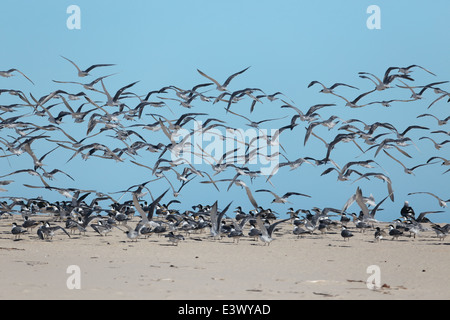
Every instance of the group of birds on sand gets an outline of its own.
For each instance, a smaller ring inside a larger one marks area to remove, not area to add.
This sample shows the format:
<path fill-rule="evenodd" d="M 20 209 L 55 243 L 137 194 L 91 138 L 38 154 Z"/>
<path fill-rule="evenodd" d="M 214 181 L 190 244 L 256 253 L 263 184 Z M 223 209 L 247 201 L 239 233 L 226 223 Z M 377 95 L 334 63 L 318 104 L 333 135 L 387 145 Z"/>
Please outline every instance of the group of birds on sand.
<path fill-rule="evenodd" d="M 22 184 L 26 188 L 56 192 L 71 200 L 54 203 L 41 199 L 32 200 L 19 196 L 5 196 L 0 208 L 1 214 L 19 212 L 26 218 L 35 211 L 40 213 L 55 209 L 68 224 L 64 227 L 41 223 L 38 229 L 40 239 L 51 239 L 56 230 L 76 229 L 84 232 L 89 224 L 97 233 L 104 234 L 121 227 L 112 223 L 128 213 L 138 213 L 142 219 L 134 229 L 124 223 L 128 237 L 133 240 L 158 228 L 168 230 L 168 224 L 174 228 L 166 235 L 175 243 L 183 238 L 174 232 L 193 223 L 209 226 L 213 238 L 222 235 L 222 219 L 231 203 L 223 210 L 218 210 L 218 203 L 181 214 L 166 214 L 170 221 L 161 224 L 153 219 L 154 211 L 161 206 L 160 202 L 170 189 L 174 198 L 178 197 L 184 187 L 196 178 L 220 191 L 219 184 L 226 182 L 229 189 L 236 186 L 241 188 L 253 208 L 248 220 L 233 220 L 231 235 L 242 233 L 243 226 L 250 220 L 264 243 L 270 243 L 273 232 L 277 225 L 290 219 L 282 219 L 268 226 L 263 222 L 274 212 L 259 205 L 254 195 L 271 194 L 274 198 L 272 203 L 287 204 L 291 196 L 313 198 L 306 193 L 294 191 L 279 194 L 272 182 L 274 175 L 285 167 L 295 170 L 305 164 L 316 167 L 331 165 L 322 172 L 321 177 L 337 171 L 337 181 L 369 181 L 373 178 L 381 180 L 388 186 L 385 198 L 377 204 L 373 197 L 364 197 L 359 186 L 341 210 L 314 207 L 314 215 L 307 209 L 292 211 L 307 214 L 301 220 L 308 232 L 321 228 L 334 213 L 344 218 L 349 207 L 356 201 L 362 213 L 354 218 L 355 226 L 373 223 L 375 213 L 386 199 L 394 200 L 394 183 L 380 163 L 398 163 L 407 175 L 415 175 L 415 171 L 422 167 L 441 165 L 448 168 L 450 161 L 443 151 L 449 141 L 450 131 L 432 130 L 427 126 L 416 124 L 400 129 L 388 122 L 369 123 L 360 119 L 342 119 L 336 114 L 324 119 L 318 111 L 333 108 L 356 109 L 380 106 L 380 111 L 396 104 L 411 104 L 432 97 L 425 113 L 417 115 L 418 121 L 436 120 L 438 127 L 446 127 L 450 117 L 441 120 L 429 110 L 440 101 L 450 102 L 450 92 L 441 87 L 450 81 L 437 81 L 422 85 L 410 85 L 416 80 L 411 75 L 416 73 L 436 77 L 434 73 L 418 64 L 405 67 L 389 67 L 381 78 L 369 72 L 359 72 L 358 77 L 371 83 L 374 87 L 353 99 L 336 92 L 342 88 L 354 91 L 359 89 L 353 85 L 338 82 L 328 86 L 316 80 L 309 83 L 308 88 L 321 87 L 320 93 L 336 97 L 336 103 L 320 103 L 304 111 L 282 92 L 269 94 L 258 88 L 228 89 L 233 80 L 248 71 L 249 67 L 232 74 L 223 83 L 197 68 L 199 76 L 209 81 L 196 84 L 190 90 L 171 85 L 142 93 L 132 91 L 139 81 L 130 82 L 114 92 L 107 91 L 106 84 L 115 74 L 103 75 L 89 82 L 53 80 L 60 87 L 40 98 L 16 89 L 0 89 L 0 150 L 4 153 L 0 156 L 11 166 L 10 158 L 21 156 L 28 157 L 32 165 L 10 172 L 0 173 L 0 191 L 7 192 L 3 187 L 15 183 L 10 177 L 26 173 L 39 180 L 39 184 Z M 112 192 L 56 186 L 51 182 L 58 174 L 74 182 L 76 175 L 57 168 L 45 169 L 53 162 L 70 169 L 61 159 L 68 151 L 71 155 L 66 164 L 79 156 L 86 161 L 93 157 L 106 161 L 126 162 L 154 178 L 133 185 L 124 190 Z M 240 128 L 225 121 L 229 116 L 236 124 L 240 118 L 245 120 L 244 127 L 254 128 L 259 134 L 250 141 L 240 141 L 235 134 L 232 139 L 237 145 L 220 156 L 206 151 L 204 147 L 192 144 L 192 137 L 214 132 L 222 141 L 230 138 L 225 134 L 217 134 L 215 130 L 237 132 Z M 301 127 L 305 128 L 303 142 L 304 151 L 310 138 L 314 137 L 326 144 L 322 157 L 305 156 L 291 161 L 280 140 L 291 132 L 298 137 L 302 132 Z M 405 148 L 425 140 L 433 142 L 436 152 L 425 162 L 409 167 L 399 158 L 414 159 Z M 287 160 L 277 162 L 270 174 L 262 174 L 261 170 L 252 170 L 251 165 L 256 157 Z M 78 78 L 90 77 L 96 71 L 111 68 L 115 64 L 94 64 L 83 70 L 72 60 L 61 57 L 76 68 Z M 345 165 L 339 165 L 335 159 L 337 145 L 352 142 L 362 154 L 356 155 L 345 152 Z M 252 119 L 252 113 L 268 104 L 275 114 L 288 111 L 287 116 L 260 120 Z M 207 104 L 211 109 L 223 107 L 222 113 L 213 118 L 207 112 L 191 112 L 198 104 Z M 362 102 L 378 92 L 397 92 L 400 98 Z M 199 157 L 213 170 L 201 170 L 183 156 L 187 154 Z M 19 69 L 14 68 L 0 72 L 1 77 L 22 76 L 34 86 L 34 82 Z M 318 134 L 319 128 L 326 127 L 331 134 L 340 122 L 339 132 L 328 142 Z M 277 125 L 276 134 L 268 135 L 262 129 L 264 124 L 282 121 L 289 117 L 282 125 Z M 430 192 L 414 191 L 407 195 L 421 194 L 436 198 L 440 207 L 445 208 L 448 201 Z M 150 185 L 167 185 L 169 189 L 157 198 L 153 197 Z M 252 190 L 253 179 L 264 180 L 273 187 Z M 14 225 L 13 234 L 18 237 L 26 226 Z M 407 134 L 413 130 L 424 134 L 415 141 Z M 342 238 L 349 239 L 353 233 L 343 225 Z M 112 201 L 109 209 L 100 208 L 99 201 Z M 365 160 L 356 160 L 361 155 L 367 155 L 374 150 L 373 158 Z M 279 146 L 280 150 L 269 155 L 267 146 Z M 355 168 L 373 169 L 377 167 L 381 169 L 374 172 L 361 172 Z M 448 227 L 433 226 L 444 234 L 448 233 Z M 143 198 L 149 194 L 152 200 L 151 205 L 147 205 Z M 87 206 L 85 200 L 89 195 L 96 195 Z M 225 176 L 228 171 L 232 175 L 222 179 L 215 179 L 217 175 Z M 32 203 L 45 204 L 36 211 Z M 125 195 L 132 197 L 128 202 L 120 202 Z M 173 112 L 174 106 L 188 112 Z M 404 92 L 412 93 L 408 99 L 402 96 Z M 136 161 L 137 156 L 149 162 Z M 115 194 L 122 194 L 120 199 L 115 199 Z M 365 151 L 361 144 L 369 146 Z M 383 158 L 374 161 L 379 154 Z M 441 173 L 448 174 L 449 168 Z M 195 123 L 194 129 L 188 127 Z"/>
<path fill-rule="evenodd" d="M 108 198 L 96 198 L 89 204 L 84 200 L 88 194 L 66 201 L 50 203 L 40 199 L 16 199 L 8 206 L 5 200 L 1 205 L 3 214 L 9 212 L 8 216 L 13 218 L 12 211 L 21 212 L 23 223 L 12 222 L 10 232 L 15 240 L 19 240 L 23 234 L 28 234 L 32 239 L 33 229 L 37 228 L 37 239 L 51 241 L 58 230 L 70 238 L 75 234 L 81 237 L 88 233 L 103 237 L 117 229 L 126 234 L 128 239 L 134 242 L 141 238 L 146 239 L 154 234 L 167 238 L 175 246 L 181 241 L 186 240 L 185 236 L 196 241 L 202 241 L 207 239 L 218 240 L 228 238 L 237 244 L 242 237 L 261 241 L 265 245 L 269 245 L 275 239 L 273 232 L 281 228 L 280 224 L 287 223 L 293 228 L 291 234 L 298 238 L 318 234 L 336 234 L 336 229 L 341 228 L 340 235 L 344 241 L 349 241 L 356 231 L 367 234 L 367 230 L 375 230 L 373 242 L 379 242 L 390 237 L 392 241 L 403 235 L 416 238 L 421 232 L 434 231 L 441 242 L 450 233 L 450 223 L 443 226 L 430 222 L 426 215 L 445 211 L 429 211 L 420 213 L 418 217 L 407 201 L 400 211 L 401 217 L 389 223 L 389 230 L 385 230 L 386 224 L 375 219 L 375 214 L 387 197 L 377 204 L 368 213 L 365 201 L 371 202 L 363 197 L 359 187 L 354 198 L 362 210 L 359 215 L 352 213 L 350 217 L 338 209 L 330 208 L 307 210 L 289 208 L 286 219 L 278 219 L 271 209 L 250 210 L 247 214 L 243 211 L 241 206 L 235 208 L 234 213 L 228 212 L 232 202 L 223 209 L 219 209 L 217 200 L 212 206 L 199 204 L 183 212 L 172 207 L 181 203 L 177 200 L 173 200 L 166 204 L 161 204 L 166 191 L 151 203 L 141 203 L 134 193 L 133 200 L 122 203 L 112 202 L 106 210 L 98 204 Z M 136 215 L 139 221 L 133 222 Z M 341 216 L 338 220 L 332 218 Z M 206 237 L 199 236 L 206 233 Z"/>

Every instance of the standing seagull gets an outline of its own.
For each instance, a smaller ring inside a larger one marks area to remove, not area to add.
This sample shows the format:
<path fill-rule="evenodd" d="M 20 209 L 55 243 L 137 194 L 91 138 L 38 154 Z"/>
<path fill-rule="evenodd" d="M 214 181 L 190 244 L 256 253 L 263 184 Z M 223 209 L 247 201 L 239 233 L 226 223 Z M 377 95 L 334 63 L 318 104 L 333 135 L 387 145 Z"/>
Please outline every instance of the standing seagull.
<path fill-rule="evenodd" d="M 380 227 L 376 227 L 376 230 L 374 234 L 375 240 L 376 242 L 380 242 L 382 238 L 383 239 L 387 235 L 385 231 L 380 229 Z"/>
<path fill-rule="evenodd" d="M 13 76 L 12 72 L 17 72 L 21 74 L 22 75 L 34 85 L 34 82 L 30 79 L 23 73 L 19 70 L 14 68 L 6 71 L 0 71 L 0 76 L 8 78 Z"/>
<path fill-rule="evenodd" d="M 63 56 L 60 56 L 72 64 L 73 64 L 78 71 L 78 76 L 81 77 L 85 77 L 91 74 L 88 73 L 95 68 L 99 67 L 110 66 L 114 66 L 114 64 L 99 64 L 93 65 L 88 68 L 85 70 L 81 70 L 74 62 L 67 58 Z"/>
<path fill-rule="evenodd" d="M 345 241 L 351 237 L 353 237 L 353 233 L 348 230 L 345 226 L 342 226 L 341 236 L 344 238 L 344 242 Z"/>
<path fill-rule="evenodd" d="M 19 239 L 21 234 L 27 232 L 27 230 L 23 229 L 15 223 L 12 223 L 12 227 L 11 232 L 14 236 L 14 239 L 17 240 Z"/>
<path fill-rule="evenodd" d="M 198 69 L 197 70 L 201 75 L 207 78 L 215 83 L 217 87 L 217 90 L 222 91 L 227 91 L 227 87 L 233 78 L 240 74 L 241 74 L 246 71 L 249 67 L 248 67 L 243 70 L 229 76 L 226 80 L 222 85 L 215 80 Z"/>
<path fill-rule="evenodd" d="M 261 189 L 262 190 L 257 190 L 254 192 L 268 192 L 272 194 L 272 195 L 276 198 L 272 200 L 272 203 L 288 203 L 287 198 L 291 196 L 292 195 L 297 195 L 307 197 L 311 198 L 310 197 L 310 196 L 305 194 L 294 192 L 289 192 L 285 193 L 282 197 L 279 196 L 273 192 L 269 190 Z"/>
<path fill-rule="evenodd" d="M 256 221 L 259 228 L 262 234 L 260 236 L 260 240 L 265 243 L 263 244 L 266 245 L 270 245 L 270 244 L 274 239 L 272 238 L 272 234 L 274 230 L 277 225 L 286 221 L 290 220 L 290 218 L 282 220 L 279 221 L 272 224 L 267 228 L 266 227 L 260 216 L 258 214 Z"/>
<path fill-rule="evenodd" d="M 391 240 L 398 239 L 402 234 L 403 236 L 403 232 L 397 229 L 392 225 L 389 225 L 390 231 L 389 230 L 389 235 L 393 237 L 392 238 Z"/>

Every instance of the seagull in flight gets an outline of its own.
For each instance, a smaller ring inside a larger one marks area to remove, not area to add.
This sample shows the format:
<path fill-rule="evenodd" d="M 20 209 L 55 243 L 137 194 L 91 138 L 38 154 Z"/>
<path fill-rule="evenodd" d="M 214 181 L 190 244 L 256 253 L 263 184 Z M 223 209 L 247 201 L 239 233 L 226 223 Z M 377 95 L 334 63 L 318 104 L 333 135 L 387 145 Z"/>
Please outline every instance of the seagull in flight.
<path fill-rule="evenodd" d="M 84 84 L 84 83 L 68 81 L 60 81 L 54 80 L 52 81 L 56 83 L 73 84 L 77 84 L 81 85 L 87 90 L 95 91 L 98 92 L 102 92 L 94 88 L 94 85 L 99 82 L 99 81 L 115 74 L 111 74 L 109 75 L 103 76 L 96 79 L 89 83 Z"/>
<path fill-rule="evenodd" d="M 396 78 L 401 78 L 406 79 L 411 81 L 415 81 L 407 75 L 405 74 L 398 74 L 390 75 L 390 72 L 395 69 L 398 69 L 395 67 L 391 67 L 386 70 L 386 71 L 382 80 L 373 74 L 372 73 L 364 72 L 359 72 L 360 77 L 372 81 L 375 85 L 375 90 L 380 91 L 390 88 L 390 85 L 392 81 Z M 369 75 L 376 79 L 378 81 L 376 82 L 368 76 Z"/>
<path fill-rule="evenodd" d="M 264 123 L 264 122 L 280 120 L 285 118 L 287 117 L 279 118 L 267 119 L 259 121 L 253 121 L 248 118 L 244 116 L 234 112 L 230 110 L 229 111 L 229 112 L 237 116 L 241 117 L 245 119 L 249 122 L 247 125 L 256 129 L 258 129 L 260 124 Z"/>
<path fill-rule="evenodd" d="M 431 138 L 426 136 L 419 138 L 419 140 L 427 139 L 433 142 L 434 146 L 437 150 L 440 150 L 443 146 L 445 144 L 450 142 L 450 140 L 446 140 L 440 143 L 437 142 Z"/>
<path fill-rule="evenodd" d="M 246 68 L 240 71 L 229 76 L 223 84 L 221 84 L 217 81 L 211 77 L 207 75 L 198 69 L 197 70 L 201 75 L 207 78 L 215 83 L 217 87 L 217 90 L 222 91 L 227 91 L 227 87 L 233 78 L 240 74 L 244 73 L 249 67 Z"/>
<path fill-rule="evenodd" d="M 63 58 L 73 64 L 78 71 L 78 76 L 81 77 L 85 77 L 91 74 L 88 73 L 95 68 L 100 67 L 110 66 L 114 66 L 114 64 L 97 64 L 93 65 L 88 68 L 84 70 L 82 70 L 71 60 L 63 56 L 60 56 Z"/>
<path fill-rule="evenodd" d="M 308 88 L 316 84 L 320 84 L 323 88 L 323 89 L 319 91 L 322 93 L 329 93 L 337 95 L 332 91 L 337 87 L 340 86 L 344 86 L 359 90 L 359 89 L 353 86 L 347 84 L 341 83 L 336 83 L 331 86 L 328 89 L 325 85 L 318 81 L 313 81 L 309 83 Z"/>
<path fill-rule="evenodd" d="M 450 116 L 446 117 L 448 118 L 442 119 L 442 120 L 431 114 L 425 113 L 426 114 L 422 114 L 418 116 L 417 117 L 417 118 L 426 117 L 426 116 L 435 118 L 437 121 L 439 126 L 441 126 L 446 125 L 449 120 L 450 120 Z"/>
<path fill-rule="evenodd" d="M 429 73 L 435 76 L 436 76 L 435 74 L 428 70 L 418 65 L 411 65 L 407 67 L 391 67 L 394 69 L 398 69 L 399 72 L 404 74 L 406 75 L 412 72 L 410 69 L 416 67 L 420 68 Z"/>
<path fill-rule="evenodd" d="M 34 82 L 23 73 L 20 70 L 13 68 L 6 71 L 0 71 L 0 76 L 7 78 L 14 76 L 12 73 L 14 72 L 18 72 L 19 73 L 32 83 L 34 86 Z"/>
<path fill-rule="evenodd" d="M 435 163 L 426 163 L 417 165 L 411 168 L 407 168 L 404 164 L 387 152 L 388 151 L 383 150 L 383 152 L 395 161 L 399 163 L 404 169 L 405 173 L 409 174 L 413 174 L 414 176 L 413 170 L 414 170 L 420 167 L 427 165 L 433 164 Z"/>
<path fill-rule="evenodd" d="M 276 199 L 273 199 L 272 203 L 286 203 L 289 201 L 287 200 L 290 196 L 294 195 L 297 195 L 306 197 L 310 198 L 310 196 L 305 194 L 294 192 L 288 192 L 286 193 L 281 197 L 269 190 L 261 189 L 259 190 L 254 191 L 257 192 L 268 192 L 272 194 L 275 198 Z"/>
<path fill-rule="evenodd" d="M 411 192 L 413 193 L 408 193 L 408 195 L 419 194 L 427 194 L 432 196 L 438 200 L 440 206 L 443 207 L 447 207 L 447 205 L 446 201 L 443 200 L 434 194 L 430 192 Z"/>
<path fill-rule="evenodd" d="M 375 89 L 374 89 L 367 92 L 363 93 L 354 99 L 355 100 L 350 101 L 344 97 L 337 95 L 339 97 L 346 101 L 346 107 L 354 108 L 358 108 L 366 106 L 368 104 L 362 105 L 357 105 L 357 103 L 360 99 L 369 94 L 377 90 Z"/>
<path fill-rule="evenodd" d="M 381 173 L 369 172 L 371 173 L 366 173 L 361 176 L 354 181 L 353 183 L 354 183 L 363 178 L 366 178 L 372 176 L 381 180 L 382 180 L 387 183 L 387 188 L 389 196 L 389 197 L 393 203 L 394 201 L 394 192 L 392 188 L 392 182 L 390 178 L 385 175 Z"/>

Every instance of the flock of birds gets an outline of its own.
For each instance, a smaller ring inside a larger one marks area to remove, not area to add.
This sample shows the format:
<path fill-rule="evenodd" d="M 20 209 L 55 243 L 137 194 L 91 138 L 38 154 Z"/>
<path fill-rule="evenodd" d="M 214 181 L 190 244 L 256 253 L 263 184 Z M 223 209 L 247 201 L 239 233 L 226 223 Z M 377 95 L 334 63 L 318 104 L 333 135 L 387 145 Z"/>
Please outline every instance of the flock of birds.
<path fill-rule="evenodd" d="M 259 238 L 267 245 L 273 240 L 272 233 L 280 223 L 291 221 L 294 227 L 293 233 L 299 236 L 317 231 L 325 232 L 334 226 L 342 228 L 341 235 L 345 240 L 353 236 L 347 225 L 351 219 L 357 229 L 375 228 L 375 214 L 385 200 L 394 201 L 394 186 L 389 176 L 375 158 L 378 154 L 387 156 L 382 160 L 398 163 L 406 174 L 413 175 L 418 168 L 437 165 L 450 166 L 450 160 L 441 154 L 449 140 L 450 132 L 415 124 L 401 130 L 387 122 L 366 123 L 360 119 L 342 119 L 336 115 L 323 119 L 318 110 L 340 106 L 333 103 L 316 104 L 303 111 L 281 92 L 269 94 L 258 88 L 247 88 L 231 91 L 229 87 L 234 78 L 246 72 L 249 67 L 231 75 L 222 83 L 200 70 L 199 74 L 209 81 L 184 89 L 171 85 L 142 94 L 130 91 L 139 81 L 130 83 L 110 94 L 104 83 L 115 74 L 103 75 L 90 82 L 52 80 L 59 85 L 80 87 L 84 90 L 76 93 L 65 89 L 58 89 L 39 98 L 15 89 L 0 89 L 0 94 L 7 102 L 0 101 L 1 158 L 9 159 L 19 156 L 29 157 L 30 167 L 0 174 L 0 191 L 7 192 L 5 187 L 16 182 L 9 177 L 26 173 L 40 180 L 39 185 L 22 184 L 27 188 L 57 192 L 70 200 L 51 202 L 40 197 L 34 198 L 7 196 L 0 204 L 0 217 L 17 213 L 22 215 L 24 222 L 20 225 L 14 223 L 11 232 L 15 238 L 37 226 L 38 239 L 51 239 L 58 229 L 69 235 L 76 230 L 84 234 L 89 226 L 100 235 L 104 235 L 116 228 L 124 231 L 131 240 L 157 233 L 163 234 L 175 243 L 184 239 L 182 233 L 208 229 L 212 238 L 221 238 L 224 234 L 237 240 L 244 235 L 244 227 L 249 224 L 248 236 Z M 377 203 L 373 196 L 364 197 L 359 186 L 341 209 L 329 208 L 298 209 L 290 208 L 287 212 L 290 218 L 279 220 L 271 209 L 260 207 L 253 193 L 272 194 L 274 203 L 286 204 L 292 196 L 312 198 L 307 194 L 293 191 L 280 195 L 268 188 L 253 191 L 248 181 L 262 180 L 274 187 L 270 179 L 285 166 L 294 171 L 305 163 L 314 166 L 327 166 L 321 176 L 336 172 L 338 181 L 381 179 L 387 186 L 387 195 Z M 360 72 L 359 77 L 373 83 L 374 87 L 352 99 L 336 92 L 340 86 L 359 91 L 356 86 L 340 83 L 328 86 L 318 81 L 312 81 L 307 88 L 321 86 L 320 93 L 331 95 L 342 101 L 343 108 L 363 108 L 374 104 L 386 108 L 398 103 L 412 103 L 422 99 L 427 91 L 433 97 L 425 113 L 417 115 L 417 119 L 434 118 L 439 127 L 445 127 L 450 118 L 440 119 L 428 110 L 440 100 L 450 102 L 450 93 L 441 87 L 450 81 L 438 81 L 423 85 L 413 85 L 412 71 L 422 72 L 435 76 L 432 72 L 418 65 L 405 67 L 389 67 L 381 79 L 372 73 Z M 55 186 L 51 181 L 59 174 L 76 181 L 69 173 L 58 168 L 47 170 L 46 158 L 58 151 L 71 152 L 68 162 L 79 156 L 86 161 L 92 157 L 106 161 L 127 162 L 150 173 L 154 178 L 114 193 L 95 190 Z M 230 126 L 224 119 L 230 117 L 244 119 L 247 126 L 262 132 L 262 124 L 281 121 L 287 117 L 255 121 L 250 118 L 252 113 L 266 103 L 281 102 L 280 110 L 287 109 L 293 113 L 274 135 L 261 134 L 250 141 L 236 141 L 239 147 L 226 151 L 218 160 L 199 146 L 192 146 L 191 136 L 205 134 L 219 128 L 228 131 L 237 131 L 236 126 Z M 226 182 L 229 189 L 234 186 L 240 187 L 253 208 L 246 214 L 241 206 L 236 208 L 235 217 L 226 214 L 232 202 L 223 209 L 219 209 L 217 200 L 213 205 L 199 205 L 183 212 L 168 207 L 179 200 L 172 200 L 165 206 L 161 201 L 171 189 L 174 198 L 179 196 L 183 188 L 195 179 L 220 191 L 219 184 Z M 376 226 L 375 237 L 378 240 L 389 235 L 394 239 L 408 231 L 415 235 L 428 229 L 421 224 L 429 221 L 426 215 L 445 211 L 440 210 L 423 212 L 417 217 L 406 201 L 399 220 L 392 223 L 388 233 Z M 305 126 L 303 143 L 304 147 L 312 136 L 325 143 L 324 158 L 303 157 L 290 161 L 280 139 L 291 131 L 298 135 Z M 416 144 L 408 134 L 412 130 L 425 132 L 418 140 L 430 140 L 437 151 L 425 162 L 408 168 L 399 157 L 414 159 L 404 148 Z M 337 144 L 352 142 L 365 155 L 374 150 L 373 158 L 366 160 L 353 160 L 341 165 L 332 159 Z M 183 109 L 194 109 L 196 103 L 206 103 L 223 107 L 224 113 L 220 118 L 209 117 L 209 113 L 188 111 L 176 117 L 170 100 Z M 260 170 L 250 170 L 250 163 L 257 157 L 272 159 L 282 157 L 287 161 L 279 161 L 270 175 L 263 175 Z M 408 98 L 359 102 L 377 92 L 395 89 L 412 93 Z M 115 66 L 112 64 L 95 64 L 84 70 L 67 57 L 61 57 L 76 68 L 78 78 L 90 77 L 94 70 Z M 212 171 L 199 169 L 179 154 L 191 153 L 208 163 Z M 340 132 L 329 142 L 318 135 L 317 128 L 324 126 L 330 131 L 340 123 Z M 18 74 L 34 85 L 33 81 L 20 70 L 14 68 L 0 72 L 1 77 L 9 78 Z M 168 189 L 158 197 L 154 197 L 149 187 L 152 183 L 167 184 Z M 33 215 L 50 214 L 65 225 L 33 220 Z M 440 226 L 432 223 L 432 228 L 441 240 L 450 232 L 450 225 Z M 436 199 L 440 207 L 445 208 L 449 202 L 430 192 L 419 191 L 407 195 L 422 194 Z M 262 146 L 279 146 L 281 150 L 269 155 L 263 153 Z M 347 213 L 350 207 L 355 201 L 361 210 L 359 215 Z M 378 167 L 385 172 L 361 172 L 357 167 L 371 169 Z M 135 158 L 144 154 L 146 160 L 155 158 L 152 163 L 140 163 Z M 133 228 L 129 222 L 136 214 L 140 220 Z M 221 179 L 214 177 L 230 171 L 233 176 Z M 199 123 L 200 118 L 202 124 L 194 129 L 188 129 L 189 123 Z M 244 115 L 243 103 L 249 106 L 249 115 Z M 181 129 L 190 133 L 179 139 Z M 152 200 L 149 204 L 143 199 L 148 193 Z M 125 195 L 131 196 L 131 200 L 121 201 Z M 387 150 L 399 151 L 397 157 Z M 109 206 L 99 205 L 105 201 L 110 202 Z M 332 220 L 332 216 L 340 216 L 340 220 Z M 86 199 L 94 195 L 89 205 Z M 164 114 L 163 110 L 171 113 L 173 117 Z M 66 124 L 70 117 L 74 123 Z M 257 140 L 265 140 L 259 146 Z M 365 151 L 361 144 L 369 146 Z M 114 194 L 121 194 L 120 198 L 115 198 Z"/>

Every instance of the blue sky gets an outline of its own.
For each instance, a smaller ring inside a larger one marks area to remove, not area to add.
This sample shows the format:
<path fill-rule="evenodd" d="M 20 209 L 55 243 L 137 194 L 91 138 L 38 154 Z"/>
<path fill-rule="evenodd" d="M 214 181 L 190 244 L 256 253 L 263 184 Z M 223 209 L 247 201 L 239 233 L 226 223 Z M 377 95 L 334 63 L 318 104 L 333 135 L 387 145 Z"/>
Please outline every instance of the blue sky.
<path fill-rule="evenodd" d="M 435 77 L 417 68 L 412 74 L 416 85 L 424 85 L 434 81 L 449 80 L 450 67 L 448 38 L 450 5 L 448 1 L 319 1 L 246 1 L 2 1 L 0 69 L 18 68 L 34 81 L 34 86 L 20 77 L 0 78 L 0 88 L 19 89 L 36 97 L 40 97 L 60 88 L 79 93 L 80 86 L 55 84 L 52 80 L 80 81 L 72 65 L 59 56 L 65 56 L 86 67 L 98 63 L 113 63 L 117 66 L 93 70 L 91 78 L 117 72 L 115 76 L 104 81 L 111 93 L 129 83 L 140 80 L 132 89 L 141 95 L 169 84 L 188 89 L 207 80 L 197 73 L 197 68 L 221 81 L 233 73 L 250 66 L 246 72 L 232 80 L 230 91 L 248 87 L 261 88 L 267 93 L 284 92 L 302 111 L 317 103 L 337 103 L 337 107 L 321 109 L 319 113 L 325 119 L 334 114 L 343 119 L 359 118 L 371 123 L 376 121 L 391 122 L 401 131 L 412 124 L 420 124 L 435 130 L 449 130 L 449 125 L 438 127 L 432 118 L 415 119 L 418 114 L 431 112 L 441 119 L 448 117 L 448 104 L 443 100 L 428 110 L 425 109 L 437 95 L 429 91 L 420 102 L 394 104 L 390 109 L 375 105 L 359 109 L 346 109 L 338 97 L 318 93 L 319 87 L 306 88 L 310 81 L 318 80 L 326 84 L 341 82 L 357 86 L 361 91 L 338 87 L 339 94 L 352 98 L 372 88 L 370 81 L 358 78 L 358 72 L 365 71 L 382 76 L 388 67 L 417 64 L 435 72 Z M 259 188 L 275 190 L 280 195 L 291 190 L 311 195 L 311 199 L 291 197 L 292 204 L 271 206 L 283 214 L 290 205 L 295 208 L 330 207 L 340 208 L 359 185 L 365 195 L 373 194 L 378 201 L 386 196 L 386 185 L 378 179 L 356 183 L 336 181 L 336 175 L 319 176 L 326 166 L 313 167 L 306 164 L 294 171 L 282 170 L 272 179 L 275 189 L 259 178 L 250 185 L 253 191 Z M 91 158 L 87 162 L 78 157 L 66 164 L 71 152 L 59 151 L 48 158 L 48 167 L 64 170 L 76 179 L 75 183 L 61 175 L 49 184 L 61 187 L 77 187 L 108 192 L 119 191 L 152 178 L 150 171 L 130 164 Z M 379 218 L 388 221 L 397 218 L 404 201 L 409 200 L 416 212 L 440 209 L 435 199 L 424 195 L 407 196 L 408 192 L 425 191 L 433 192 L 445 200 L 449 198 L 449 173 L 442 175 L 445 170 L 440 164 L 417 169 L 415 176 L 405 174 L 401 166 L 380 153 L 376 158 L 393 180 L 396 202 L 386 202 Z M 233 206 L 241 205 L 248 210 L 252 208 L 244 192 L 235 186 L 228 193 L 224 184 L 220 193 L 209 185 L 201 185 L 197 177 L 177 198 L 184 203 L 177 208 L 183 210 L 199 202 L 211 203 L 217 199 L 222 208 L 233 199 Z M 323 157 L 326 151 L 322 142 L 311 137 L 307 145 L 303 146 L 305 123 L 279 138 L 291 161 L 301 156 Z M 414 159 L 401 158 L 398 153 L 391 152 L 410 167 L 424 162 L 431 156 L 438 155 L 448 159 L 450 144 L 437 151 L 428 141 L 418 140 L 424 132 L 411 131 L 410 136 L 420 150 L 412 146 L 405 148 Z M 50 199 L 61 200 L 61 195 L 24 188 L 23 183 L 39 185 L 39 180 L 26 174 L 10 176 L 14 181 L 1 196 L 37 196 L 41 194 Z M 291 110 L 280 109 L 280 100 L 258 106 L 251 118 L 260 119 L 290 116 L 283 121 L 271 122 L 264 127 L 283 126 L 293 114 Z M 189 111 L 172 102 L 171 109 L 178 115 L 188 112 L 206 112 L 212 117 L 226 117 L 221 105 L 201 104 Z M 360 153 L 352 144 L 339 144 L 331 154 L 341 166 L 354 159 Z M 30 157 L 0 158 L 3 173 L 33 166 Z M 68 30 L 66 7 L 75 4 L 81 8 L 81 30 Z M 370 15 L 365 11 L 371 4 L 381 8 L 381 30 L 368 30 L 366 22 Z M 374 93 L 367 101 L 391 97 L 409 99 L 408 91 L 395 89 Z M 339 133 L 339 124 L 333 131 L 320 126 L 314 132 L 329 142 Z M 67 117 L 63 125 L 79 139 L 84 137 L 85 126 L 74 126 Z M 50 150 L 51 145 L 39 142 L 32 146 L 38 155 Z M 150 185 L 153 194 L 157 195 L 169 187 L 164 182 Z M 271 196 L 256 194 L 257 202 L 264 207 L 270 206 Z M 226 122 L 237 127 L 245 127 L 240 119 L 227 116 Z M 432 216 L 433 221 L 449 221 L 447 208 L 445 213 Z M 135 160 L 150 165 L 153 158 L 143 153 Z M 246 102 L 232 107 L 249 117 Z M 2 94 L 1 104 L 16 101 Z M 148 136 L 150 140 L 164 139 L 159 133 Z M 217 179 L 233 177 L 235 171 L 230 171 Z M 365 160 L 373 158 L 373 152 L 356 159 Z M 172 117 L 166 110 L 153 110 Z M 431 136 L 441 141 L 448 138 L 442 136 Z M 349 212 L 359 210 L 355 203 Z M 13 131 L 2 131 L 2 138 Z M 442 88 L 448 90 L 446 83 Z"/>

